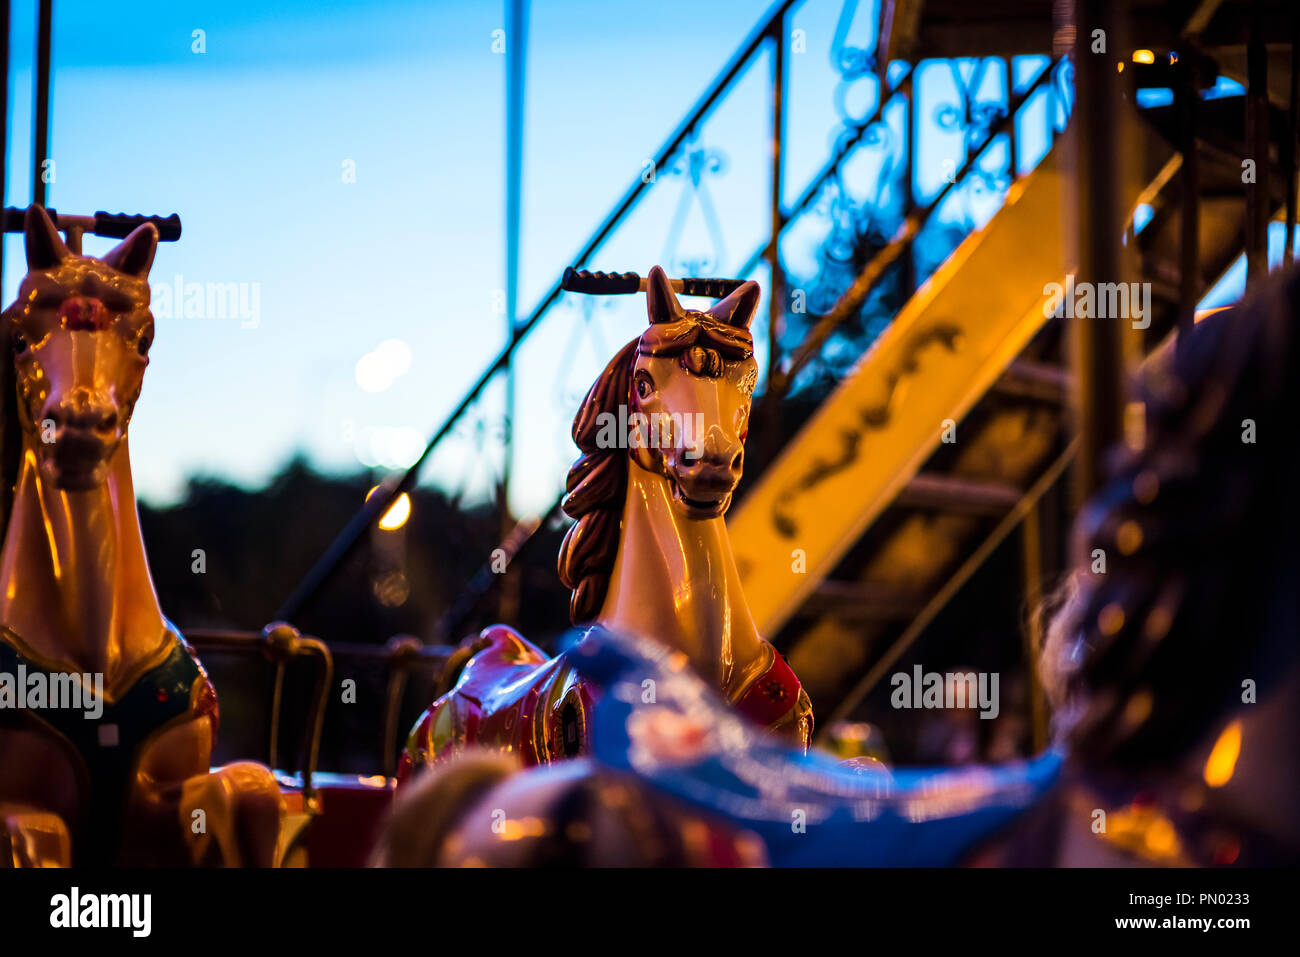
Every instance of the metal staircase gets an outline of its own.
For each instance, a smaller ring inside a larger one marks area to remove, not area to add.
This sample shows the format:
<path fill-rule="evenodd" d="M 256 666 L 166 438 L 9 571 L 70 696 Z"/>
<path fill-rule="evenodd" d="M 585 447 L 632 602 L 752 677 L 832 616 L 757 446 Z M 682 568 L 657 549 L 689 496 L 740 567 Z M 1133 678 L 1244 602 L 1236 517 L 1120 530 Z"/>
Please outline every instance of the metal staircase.
<path fill-rule="evenodd" d="M 1058 144 L 1038 168 L 1012 187 L 1005 203 L 984 229 L 968 238 L 903 307 L 850 375 L 832 392 L 732 513 L 730 527 L 746 594 L 761 630 L 780 644 L 817 705 L 822 726 L 849 716 L 999 545 L 1017 530 L 1022 536 L 1026 595 L 1035 599 L 1042 586 L 1038 501 L 1061 479 L 1077 448 L 1070 412 L 1071 385 L 1062 320 L 1050 318 L 1048 287 L 1076 269 L 1058 223 L 1065 203 Z M 1129 354 L 1144 356 L 1177 326 L 1186 290 L 1180 287 L 1186 156 L 1176 150 L 1183 133 L 1173 107 L 1149 109 L 1133 131 L 1143 166 L 1122 203 L 1140 213 L 1122 241 L 1139 280 L 1150 285 L 1150 314 L 1129 333 Z M 1241 253 L 1248 228 L 1239 157 L 1249 155 L 1239 98 L 1201 102 L 1195 137 L 1195 206 L 1199 222 L 1191 292 L 1197 300 Z M 1262 199 L 1272 219 L 1286 203 L 1285 185 L 1274 178 Z M 1273 106 L 1271 128 L 1286 129 L 1282 112 Z"/>
<path fill-rule="evenodd" d="M 1048 142 L 1060 132 L 1074 99 L 1067 60 L 1052 60 L 1033 78 L 1008 72 L 1004 103 L 981 101 L 978 80 L 957 79 L 958 102 L 945 109 L 963 134 L 966 160 L 935 197 L 917 200 L 914 162 L 920 118 L 914 66 L 929 57 L 1007 57 L 1047 53 L 1060 35 L 1044 3 L 1001 0 L 977 11 L 959 0 L 894 0 L 880 4 L 876 50 L 832 49 L 846 84 L 874 76 L 880 84 L 875 106 L 860 118 L 847 118 L 828 159 L 792 201 L 784 201 L 782 147 L 788 43 L 802 3 L 776 2 L 653 158 L 656 169 L 698 152 L 697 137 L 733 85 L 765 55 L 772 71 L 770 234 L 731 274 L 745 278 L 766 266 L 771 273 L 766 405 L 778 412 L 799 371 L 862 306 L 885 278 L 901 274 L 908 298 L 873 345 L 793 437 L 764 426 L 782 448 L 733 509 L 729 525 L 746 592 L 761 631 L 780 645 L 814 698 L 821 721 L 847 716 L 1000 544 L 1016 531 L 1025 542 L 1025 594 L 1032 600 L 1042 583 L 1039 500 L 1058 484 L 1077 448 L 1063 322 L 1045 316 L 1046 286 L 1074 272 L 1065 149 L 1055 145 L 1036 166 L 1021 140 L 1034 96 L 1044 100 Z M 1122 205 L 1141 214 L 1111 241 L 1124 244 L 1132 278 L 1151 284 L 1151 326 L 1125 335 L 1131 358 L 1145 353 L 1178 324 L 1190 322 L 1194 303 L 1245 247 L 1258 264 L 1258 221 L 1294 201 L 1278 176 L 1254 194 L 1241 188 L 1241 156 L 1267 153 L 1266 162 L 1294 171 L 1295 109 L 1274 65 L 1243 111 L 1243 97 L 1201 98 L 1219 72 L 1246 72 L 1237 2 L 1188 3 L 1177 23 L 1163 21 L 1168 4 L 1134 0 L 1132 33 L 1159 51 L 1124 63 L 1140 88 L 1169 88 L 1179 94 L 1170 105 L 1145 107 L 1126 154 L 1139 158 Z M 843 199 L 842 171 L 858 150 L 884 143 L 891 152 L 880 173 L 899 197 L 900 224 L 799 342 L 782 342 L 779 332 L 790 308 L 782 246 L 793 226 L 830 197 L 831 206 Z M 438 430 L 417 462 L 371 498 L 283 606 L 278 617 L 293 619 L 401 491 L 412 486 L 422 465 L 563 297 L 557 280 Z M 1002 208 L 916 287 L 916 243 L 946 199 L 976 176 L 1007 192 Z M 574 267 L 607 265 L 594 261 L 650 187 L 638 179 L 573 258 Z M 458 638 L 476 603 L 500 576 L 484 574 L 446 615 L 446 640 Z M 901 139 L 886 118 L 902 108 Z M 845 3 L 840 25 L 852 20 L 856 3 Z"/>

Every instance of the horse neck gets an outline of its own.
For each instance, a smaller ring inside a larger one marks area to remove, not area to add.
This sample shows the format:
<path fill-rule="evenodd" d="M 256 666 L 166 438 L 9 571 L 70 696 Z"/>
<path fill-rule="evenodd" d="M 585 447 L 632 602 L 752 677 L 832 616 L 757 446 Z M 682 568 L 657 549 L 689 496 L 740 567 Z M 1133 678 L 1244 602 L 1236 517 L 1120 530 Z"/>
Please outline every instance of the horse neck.
<path fill-rule="evenodd" d="M 620 540 L 608 590 L 597 623 L 611 629 L 628 631 L 657 641 L 684 653 L 703 677 L 730 693 L 743 688 L 770 663 L 746 603 L 723 517 L 699 521 L 682 518 L 674 506 L 668 481 L 629 462 Z"/>
<path fill-rule="evenodd" d="M 37 654 L 73 666 L 73 670 L 103 673 L 108 679 L 159 648 L 166 627 L 151 580 L 138 521 L 127 443 L 124 438 L 115 452 L 105 481 L 94 490 L 71 492 L 56 489 L 42 478 L 30 439 L 25 441 L 13 508 L 0 557 L 0 620 Z"/>

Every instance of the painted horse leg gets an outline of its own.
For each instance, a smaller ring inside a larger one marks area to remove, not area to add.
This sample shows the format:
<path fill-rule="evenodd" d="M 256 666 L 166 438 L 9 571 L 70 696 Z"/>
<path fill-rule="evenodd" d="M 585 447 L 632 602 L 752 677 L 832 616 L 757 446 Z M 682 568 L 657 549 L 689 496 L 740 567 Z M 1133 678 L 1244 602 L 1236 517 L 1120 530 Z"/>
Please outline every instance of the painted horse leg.
<path fill-rule="evenodd" d="M 224 866 L 271 867 L 276 864 L 277 845 L 284 808 L 279 788 L 269 769 L 252 762 L 237 762 L 208 774 L 198 775 L 184 782 L 178 807 L 179 823 L 186 836 L 192 864 L 198 866 Z"/>
<path fill-rule="evenodd" d="M 237 762 L 209 772 L 212 737 L 211 719 L 207 717 L 171 728 L 156 739 L 142 752 L 127 804 L 120 863 L 125 865 L 204 866 L 274 866 L 284 807 L 278 784 L 269 768 L 252 762 Z"/>
<path fill-rule="evenodd" d="M 11 804 L 0 804 L 0 867 L 66 867 L 71 865 L 71 835 L 66 823 L 55 813 L 27 806 Z"/>

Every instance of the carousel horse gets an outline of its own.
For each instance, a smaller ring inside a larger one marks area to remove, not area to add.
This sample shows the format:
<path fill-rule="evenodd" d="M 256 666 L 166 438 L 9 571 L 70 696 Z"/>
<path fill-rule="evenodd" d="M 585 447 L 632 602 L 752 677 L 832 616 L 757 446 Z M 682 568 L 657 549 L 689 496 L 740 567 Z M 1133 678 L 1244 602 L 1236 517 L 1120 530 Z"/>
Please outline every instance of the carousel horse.
<path fill-rule="evenodd" d="M 1149 361 L 1142 382 L 1148 425 L 1142 450 L 1113 452 L 1108 482 L 1087 503 L 1075 525 L 1082 560 L 1049 610 L 1048 638 L 1039 665 L 1056 707 L 1054 748 L 1030 761 L 958 769 L 857 771 L 755 734 L 716 693 L 665 649 L 610 630 L 574 650 L 576 671 L 600 694 L 592 716 L 590 754 L 572 765 L 518 771 L 455 766 L 436 770 L 398 801 L 388 840 L 398 837 L 403 821 L 434 813 L 437 842 L 416 848 L 416 862 L 381 848 L 380 862 L 464 865 L 736 862 L 734 853 L 709 856 L 709 848 L 762 847 L 758 858 L 772 865 L 1164 866 L 1293 865 L 1300 862 L 1300 768 L 1295 760 L 1300 714 L 1300 510 L 1294 491 L 1300 480 L 1291 427 L 1300 411 L 1300 268 L 1272 280 L 1239 307 L 1205 319 L 1180 343 Z M 628 856 L 615 862 L 593 845 L 593 822 L 601 822 L 603 839 Z M 1110 558 L 1104 574 L 1091 568 L 1098 547 Z M 642 694 L 647 680 L 657 688 L 653 701 Z M 664 856 L 666 845 L 696 850 Z"/>
<path fill-rule="evenodd" d="M 0 561 L 0 860 L 6 865 L 272 865 L 283 811 L 278 787 L 267 767 L 243 762 L 209 772 L 218 716 L 216 695 L 194 652 L 159 608 L 140 533 L 126 436 L 155 334 L 147 279 L 159 237 L 153 224 L 141 225 L 102 259 L 71 253 L 44 208 L 33 204 L 24 218 L 28 272 L 2 322 L 10 357 L 5 366 L 5 442 L 16 477 Z"/>
<path fill-rule="evenodd" d="M 1051 601 L 1040 669 L 1069 758 L 1055 787 L 1031 814 L 972 858 L 976 863 L 1101 866 L 1295 866 L 1300 860 L 1300 647 L 1300 458 L 1294 448 L 1294 424 L 1300 408 L 1300 270 L 1293 268 L 1271 277 L 1238 306 L 1206 317 L 1176 346 L 1155 355 L 1138 380 L 1147 418 L 1143 448 L 1117 450 L 1108 480 L 1083 509 L 1075 525 L 1082 562 Z M 1104 575 L 1089 565 L 1099 549 L 1108 558 Z"/>
<path fill-rule="evenodd" d="M 1047 790 L 1060 765 L 1059 754 L 1004 767 L 908 772 L 873 767 L 853 769 L 819 751 L 810 752 L 764 732 L 682 662 L 680 653 L 626 633 L 606 631 L 590 636 L 572 651 L 572 667 L 600 694 L 593 709 L 590 753 L 574 760 L 526 770 L 472 755 L 434 768 L 399 795 L 375 862 L 387 866 L 546 866 L 565 863 L 598 866 L 826 866 L 881 865 L 932 866 L 955 863 L 966 848 L 1015 819 Z M 656 689 L 653 699 L 644 693 L 648 681 Z"/>
<path fill-rule="evenodd" d="M 757 284 L 749 281 L 705 312 L 681 307 L 662 268 L 654 267 L 647 279 L 648 328 L 613 357 L 588 393 L 575 418 L 572 435 L 582 455 L 569 472 L 564 510 L 576 520 L 564 539 L 559 559 L 559 576 L 571 591 L 571 622 L 588 627 L 585 639 L 607 630 L 635 633 L 672 650 L 746 717 L 806 748 L 812 736 L 811 702 L 782 656 L 759 635 L 745 600 L 723 517 L 742 474 L 745 441 L 757 371 L 749 329 L 760 295 Z M 585 753 L 593 691 L 572 668 L 570 651 L 551 659 L 508 627 L 494 625 L 463 647 L 460 667 L 449 667 L 450 688 L 419 718 L 402 756 L 399 780 L 404 782 L 413 770 L 465 747 L 482 746 L 516 753 L 529 765 Z"/>

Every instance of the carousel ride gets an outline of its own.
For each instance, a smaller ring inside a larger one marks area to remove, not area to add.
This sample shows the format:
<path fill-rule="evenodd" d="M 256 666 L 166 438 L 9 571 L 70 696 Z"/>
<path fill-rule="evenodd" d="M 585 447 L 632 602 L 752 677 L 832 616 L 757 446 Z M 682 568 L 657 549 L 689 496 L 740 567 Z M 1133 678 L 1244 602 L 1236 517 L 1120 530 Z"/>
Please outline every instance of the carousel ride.
<path fill-rule="evenodd" d="M 1232 657 L 1237 671 L 1210 680 L 1170 647 L 1211 648 L 1210 631 L 1250 589 L 1218 592 L 1209 536 L 1173 539 L 1175 553 L 1204 558 L 1170 577 L 1165 495 L 1199 488 L 1176 463 L 1221 447 L 1232 420 L 1223 406 L 1190 407 L 1169 398 L 1261 387 L 1249 407 L 1281 410 L 1293 399 L 1266 361 L 1292 357 L 1292 284 L 1194 328 L 1195 299 L 1238 251 L 1238 225 L 1257 264 L 1256 221 L 1284 199 L 1268 182 L 1246 203 L 1220 204 L 1224 171 L 1214 166 L 1217 107 L 1205 104 L 1190 130 L 1162 113 L 1136 129 L 1143 169 L 1111 199 L 1156 210 L 1140 239 L 1146 270 L 1172 249 L 1197 280 L 1167 298 L 1148 337 L 1152 449 L 1105 470 L 1099 449 L 1120 433 L 1085 422 L 1083 442 L 1066 434 L 1066 393 L 1080 380 L 1091 416 L 1115 401 L 1094 369 L 1066 364 L 1062 321 L 1044 306 L 1047 286 L 1079 268 L 1102 272 L 1114 234 L 1069 251 L 1054 220 L 1064 200 L 1082 191 L 1051 143 L 1071 113 L 1061 57 L 1008 97 L 1005 113 L 980 128 L 954 186 L 1011 130 L 1006 204 L 911 293 L 886 332 L 796 433 L 735 510 L 758 370 L 750 330 L 760 299 L 755 282 L 569 272 L 552 293 L 646 294 L 649 326 L 611 359 L 578 408 L 571 433 L 581 455 L 569 474 L 563 508 L 573 520 L 558 561 L 576 639 L 554 658 L 504 623 L 447 649 L 400 636 L 381 649 L 353 649 L 301 634 L 292 624 L 306 599 L 414 480 L 421 461 L 373 495 L 272 623 L 258 633 L 176 630 L 157 605 L 136 517 L 125 437 L 153 337 L 146 279 L 164 221 L 132 223 L 26 211 L 27 276 L 3 319 L 9 351 L 5 428 L 7 519 L 0 561 L 0 671 L 44 675 L 49 685 L 103 675 L 103 715 L 0 711 L 0 860 L 17 864 L 357 865 L 367 863 L 945 864 L 967 862 L 1090 862 L 1098 852 L 1079 852 L 1079 807 L 1112 807 L 1122 822 L 1102 854 L 1170 864 L 1295 859 L 1298 842 L 1286 821 L 1252 829 L 1221 791 L 1217 816 L 1176 827 L 1174 848 L 1151 844 L 1193 799 L 1215 804 L 1194 773 L 1239 718 L 1231 693 L 1239 672 L 1273 669 L 1251 740 L 1279 740 L 1295 713 L 1294 648 L 1279 640 L 1294 617 L 1281 586 Z M 814 750 L 811 687 L 833 721 L 847 717 L 998 543 L 1015 529 L 1036 527 L 1039 502 L 1077 457 L 1093 472 L 1079 538 L 1133 561 L 1105 587 L 1086 588 L 1028 652 L 1062 654 L 1053 706 L 1072 722 L 1032 761 L 954 770 L 903 772 L 862 757 L 842 763 Z M 194 649 L 265 660 L 274 674 L 263 760 L 209 768 L 218 707 Z M 324 721 L 346 658 L 380 664 L 388 679 L 373 774 L 326 774 L 317 767 Z M 951 190 L 907 209 L 904 228 L 877 251 L 768 386 L 777 394 L 905 253 Z M 1061 109 L 1037 164 L 1017 155 L 1015 124 L 1038 94 Z M 1229 505 L 1254 502 L 1240 526 L 1259 527 L 1278 490 L 1243 470 L 1223 474 Z M 428 706 L 400 747 L 407 682 L 419 668 L 437 676 Z M 1223 346 L 1226 326 L 1248 330 L 1225 364 L 1159 344 L 1166 336 Z M 1198 237 L 1179 170 L 1198 166 L 1215 226 Z M 1198 95 L 1211 67 L 1186 75 L 1163 50 L 1158 63 L 1132 59 Z M 305 665 L 311 686 L 308 713 L 286 720 L 285 683 Z M 788 2 L 748 40 L 743 58 L 786 37 Z M 79 255 L 83 231 L 124 238 L 102 260 Z M 939 422 L 959 423 L 975 435 L 955 457 L 941 447 Z M 1258 574 L 1295 563 L 1282 546 L 1258 554 Z M 1183 723 L 1186 685 L 1215 706 Z M 910 73 L 875 108 L 911 100 Z M 299 727 L 297 754 L 287 760 L 280 743 L 287 723 Z M 806 572 L 791 575 L 788 556 L 795 541 L 807 552 Z M 705 310 L 682 307 L 677 293 L 719 300 Z M 772 254 L 792 210 L 774 209 Z M 846 657 L 845 621 L 865 640 Z M 577 260 L 584 264 L 609 231 L 606 223 Z M 1105 111 L 1077 118 L 1095 132 Z"/>

